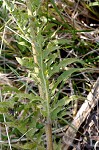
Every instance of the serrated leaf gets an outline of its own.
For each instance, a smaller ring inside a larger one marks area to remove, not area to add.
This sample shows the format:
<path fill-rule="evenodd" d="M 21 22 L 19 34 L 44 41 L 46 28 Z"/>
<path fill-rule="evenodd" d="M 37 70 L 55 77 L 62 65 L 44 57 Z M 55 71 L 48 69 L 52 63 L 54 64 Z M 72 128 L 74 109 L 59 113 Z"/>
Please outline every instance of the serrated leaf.
<path fill-rule="evenodd" d="M 11 100 L 0 102 L 0 113 L 8 113 L 10 109 L 13 109 L 15 104 L 16 104 L 16 100 L 14 96 L 9 99 Z"/>
<path fill-rule="evenodd" d="M 71 41 L 66 39 L 58 39 L 56 40 L 53 41 L 58 45 L 61 44 L 63 45 L 66 44 L 70 44 Z"/>
<path fill-rule="evenodd" d="M 47 48 L 45 48 L 44 52 L 43 50 L 43 59 L 49 58 L 48 57 L 48 55 L 52 52 L 59 49 L 61 47 L 57 46 L 55 46 L 57 45 L 53 43 L 53 42 L 49 43 L 47 46 Z"/>
<path fill-rule="evenodd" d="M 52 119 L 56 119 L 58 114 L 62 109 L 62 107 L 68 104 L 71 100 L 71 99 L 66 96 L 67 97 L 65 97 L 60 100 L 59 100 L 57 104 L 55 104 L 55 106 L 51 111 L 51 113 Z"/>
<path fill-rule="evenodd" d="M 10 108 L 8 107 L 13 108 L 14 104 L 14 102 L 12 101 L 3 101 L 5 102 L 0 102 L 0 109 L 3 108 Z"/>
<path fill-rule="evenodd" d="M 44 36 L 43 38 L 41 31 L 42 33 L 42 30 L 38 28 L 38 31 L 36 39 L 37 37 L 37 44 L 35 45 L 36 51 L 41 52 L 42 52 L 42 47 L 44 44 Z"/>
<path fill-rule="evenodd" d="M 38 142 L 30 142 L 23 144 L 21 144 L 17 142 L 17 144 L 13 143 L 15 144 L 11 144 L 12 146 L 13 147 L 19 150 L 19 149 L 24 150 L 37 150 L 35 149 L 40 150 L 44 150 L 44 146 L 41 145 L 43 144 L 39 145 Z"/>
<path fill-rule="evenodd" d="M 0 107 L 0 114 L 7 113 L 8 111 L 8 109 L 4 107 Z"/>
<path fill-rule="evenodd" d="M 52 111 L 51 114 L 51 119 L 54 120 L 56 119 L 58 114 L 61 110 L 61 109 L 62 108 L 58 107 Z"/>
<path fill-rule="evenodd" d="M 24 150 L 26 150 L 29 149 L 27 150 L 34 148 L 34 144 L 33 143 L 29 143 L 29 142 L 23 145 L 20 145 L 19 147 Z"/>
<path fill-rule="evenodd" d="M 36 67 L 38 66 L 34 64 L 33 59 L 32 57 L 24 57 L 22 58 L 16 57 L 17 62 L 22 66 L 23 66 L 29 69 L 33 69 L 35 65 Z"/>
<path fill-rule="evenodd" d="M 19 92 L 19 91 L 16 87 L 4 86 L 3 88 L 3 92 L 8 92 L 8 91 L 12 93 L 14 91 L 15 92 Z"/>
<path fill-rule="evenodd" d="M 15 97 L 24 98 L 28 98 L 28 99 L 32 101 L 30 102 L 41 101 L 43 100 L 38 96 L 33 95 L 35 94 L 22 93 L 17 93 Z"/>
<path fill-rule="evenodd" d="M 55 53 L 56 54 L 51 54 L 47 63 L 47 65 L 50 69 L 51 64 L 53 64 L 54 63 L 56 58 L 57 58 L 57 54 Z"/>
<path fill-rule="evenodd" d="M 57 26 L 55 25 L 57 24 L 53 23 L 49 22 L 51 23 L 47 22 L 47 24 L 44 28 L 45 31 L 49 31 L 50 33 L 50 29 Z"/>
<path fill-rule="evenodd" d="M 54 74 L 59 72 L 60 70 L 61 69 L 72 63 L 77 62 L 84 64 L 85 63 L 81 60 L 74 58 L 66 58 L 68 59 L 64 59 L 57 65 L 55 64 L 52 69 L 49 73 L 50 78 L 53 74 Z"/>
<path fill-rule="evenodd" d="M 14 122 L 16 121 L 14 119 L 13 122 L 6 122 L 6 124 L 8 127 L 12 127 L 17 128 L 18 127 L 18 123 Z"/>
<path fill-rule="evenodd" d="M 63 98 L 58 101 L 58 103 L 54 106 L 57 107 L 58 107 L 66 105 L 72 100 L 66 96 L 66 97 Z"/>
<path fill-rule="evenodd" d="M 59 83 L 63 81 L 68 79 L 68 77 L 69 79 L 71 75 L 75 72 L 80 72 L 86 70 L 88 68 L 71 68 L 71 69 L 64 71 L 58 78 L 54 86 L 54 88 L 58 86 Z"/>

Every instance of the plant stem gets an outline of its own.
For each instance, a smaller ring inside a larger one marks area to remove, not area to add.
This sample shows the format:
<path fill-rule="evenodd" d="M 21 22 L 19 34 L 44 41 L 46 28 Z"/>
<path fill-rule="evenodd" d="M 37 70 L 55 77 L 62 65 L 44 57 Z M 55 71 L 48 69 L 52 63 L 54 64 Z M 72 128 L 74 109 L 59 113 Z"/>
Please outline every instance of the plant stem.
<path fill-rule="evenodd" d="M 43 66 L 43 62 L 44 64 L 42 57 L 42 53 L 41 55 L 41 60 L 40 58 L 41 63 L 40 61 L 41 67 L 41 71 L 40 69 L 42 76 L 43 80 L 42 82 L 39 77 L 39 80 L 38 78 L 40 85 L 38 85 L 39 93 L 41 98 L 45 100 L 46 100 L 47 116 L 47 122 L 45 128 L 47 143 L 47 150 L 53 150 L 52 135 L 52 128 L 50 116 L 50 110 L 49 110 L 50 108 L 49 101 L 50 103 L 49 98 L 49 94 L 47 86 L 47 84 L 46 80 L 47 80 L 44 74 Z M 27 6 L 28 14 L 30 21 L 30 26 L 32 41 L 31 40 L 32 50 L 33 54 L 34 62 L 35 63 L 39 66 L 37 56 L 37 51 L 35 45 L 34 41 L 35 43 L 36 41 L 36 35 L 34 31 L 35 31 L 33 25 L 33 21 L 35 21 L 35 19 L 32 14 L 32 12 L 31 1 L 29 0 L 27 0 Z M 34 69 L 36 74 L 38 75 L 39 74 L 39 70 L 38 67 L 35 67 Z M 42 87 L 42 85 L 41 87 L 42 83 L 43 81 L 43 83 L 45 90 L 44 92 Z M 45 95 L 44 93 L 45 92 Z"/>
<path fill-rule="evenodd" d="M 46 128 L 45 126 L 46 134 L 47 146 L 47 150 L 53 150 L 52 139 L 52 127 L 50 119 L 48 121 L 47 119 Z"/>

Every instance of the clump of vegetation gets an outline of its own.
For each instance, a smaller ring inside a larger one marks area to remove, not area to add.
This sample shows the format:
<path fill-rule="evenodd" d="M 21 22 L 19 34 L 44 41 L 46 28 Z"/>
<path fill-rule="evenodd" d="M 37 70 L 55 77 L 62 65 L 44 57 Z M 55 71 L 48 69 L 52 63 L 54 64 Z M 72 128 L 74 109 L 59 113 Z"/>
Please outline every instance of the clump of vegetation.
<path fill-rule="evenodd" d="M 54 1 L 24 0 L 12 0 L 14 1 L 4 0 L 0 2 L 1 9 L 0 10 L 0 36 L 1 40 L 0 59 L 0 119 L 1 133 L 0 137 L 1 143 L 1 149 L 5 150 L 8 149 L 12 150 L 23 149 L 43 150 L 47 148 L 48 150 L 57 149 L 61 149 L 62 145 L 61 140 L 63 135 L 59 132 L 66 130 L 84 99 L 89 91 L 93 80 L 95 80 L 98 76 L 99 54 L 98 50 L 99 42 L 97 30 L 97 26 L 99 21 L 96 10 L 99 6 L 98 2 L 70 1 Z M 85 17 L 84 8 L 88 14 Z M 89 67 L 91 71 L 87 71 Z"/>

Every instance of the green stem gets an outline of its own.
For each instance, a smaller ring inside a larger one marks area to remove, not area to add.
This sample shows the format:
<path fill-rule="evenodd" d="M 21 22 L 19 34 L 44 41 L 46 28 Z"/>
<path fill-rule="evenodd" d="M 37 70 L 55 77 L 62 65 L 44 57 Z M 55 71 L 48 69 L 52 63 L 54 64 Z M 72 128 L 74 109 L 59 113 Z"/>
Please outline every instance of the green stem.
<path fill-rule="evenodd" d="M 46 120 L 47 122 L 45 128 L 47 143 L 47 150 L 53 150 L 52 135 L 52 127 L 51 123 L 50 110 L 50 106 L 49 102 L 50 103 L 49 93 L 48 89 L 49 91 L 47 84 L 47 80 L 44 74 L 43 60 L 42 53 L 42 48 L 41 50 L 41 59 L 40 57 L 41 62 L 40 60 L 41 72 L 43 81 L 42 82 L 39 77 L 39 80 L 38 78 L 40 85 L 38 85 L 39 93 L 40 93 L 40 97 L 45 100 L 46 100 L 47 114 L 47 120 Z M 35 31 L 33 25 L 33 21 L 35 21 L 35 19 L 32 14 L 32 12 L 31 1 L 29 0 L 27 0 L 27 8 L 28 14 L 30 21 L 30 26 L 32 41 L 31 40 L 32 50 L 33 54 L 34 62 L 35 63 L 39 65 L 38 62 L 37 55 L 37 51 L 35 46 L 34 41 L 36 41 L 36 35 L 34 31 Z M 35 69 L 35 73 L 38 74 L 39 74 L 39 70 L 36 66 L 34 69 Z M 42 90 L 44 89 L 40 86 L 42 85 L 41 83 L 43 82 L 44 87 L 45 91 Z M 45 92 L 45 95 L 44 93 Z"/>

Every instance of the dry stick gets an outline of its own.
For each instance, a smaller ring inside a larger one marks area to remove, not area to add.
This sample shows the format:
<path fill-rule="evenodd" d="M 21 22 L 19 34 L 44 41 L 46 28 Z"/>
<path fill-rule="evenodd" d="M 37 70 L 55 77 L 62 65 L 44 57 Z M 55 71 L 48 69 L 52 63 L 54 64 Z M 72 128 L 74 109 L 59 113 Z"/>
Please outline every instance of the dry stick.
<path fill-rule="evenodd" d="M 38 64 L 37 55 L 37 51 L 35 47 L 35 43 L 34 43 L 36 35 L 35 36 L 35 31 L 33 26 L 33 22 L 35 18 L 33 18 L 31 5 L 31 1 L 29 0 L 27 0 L 27 5 L 28 15 L 30 20 L 30 24 L 32 39 L 32 43 L 31 41 L 33 55 L 34 61 L 34 63 Z M 46 134 L 47 146 L 47 150 L 53 150 L 52 135 L 52 127 L 49 113 L 47 117 L 47 122 L 45 128 Z M 48 101 L 48 97 L 47 93 L 45 97 L 44 92 L 41 86 L 41 82 L 39 78 L 38 79 L 38 80 L 40 84 L 39 86 L 38 84 L 38 88 L 39 90 L 40 96 L 42 99 L 46 99 Z M 35 73 L 38 74 L 39 73 L 39 69 L 37 67 L 33 68 L 35 69 Z M 48 104 L 48 102 L 46 103 Z"/>
<path fill-rule="evenodd" d="M 76 135 L 76 133 L 81 125 L 84 121 L 88 115 L 95 106 L 96 105 L 98 100 L 99 100 L 99 78 L 98 78 L 94 85 L 92 90 L 91 91 L 88 95 L 86 100 L 85 101 L 82 105 L 77 114 L 72 122 L 72 126 L 75 128 L 73 128 L 70 126 L 67 130 L 63 138 L 63 145 L 62 150 L 68 150 L 69 146 L 71 146 Z"/>

